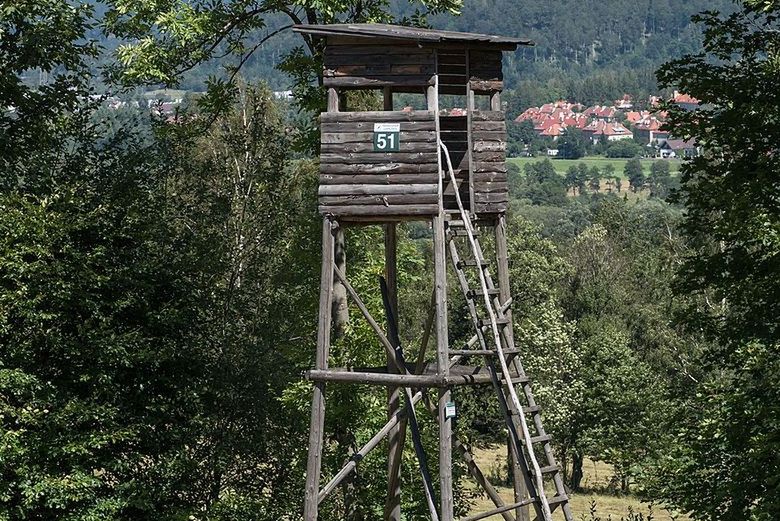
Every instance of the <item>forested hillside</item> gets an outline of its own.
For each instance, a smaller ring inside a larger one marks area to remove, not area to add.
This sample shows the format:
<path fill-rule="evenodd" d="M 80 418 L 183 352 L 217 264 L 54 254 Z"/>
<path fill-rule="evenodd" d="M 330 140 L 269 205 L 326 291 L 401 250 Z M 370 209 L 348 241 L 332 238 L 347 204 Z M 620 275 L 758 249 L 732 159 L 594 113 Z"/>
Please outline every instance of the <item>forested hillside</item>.
<path fill-rule="evenodd" d="M 521 105 L 541 104 L 559 97 L 570 97 L 585 104 L 606 101 L 614 98 L 601 99 L 606 91 L 616 96 L 625 91 L 640 94 L 656 91 L 654 71 L 664 61 L 694 51 L 700 46 L 701 31 L 690 22 L 690 16 L 703 10 L 732 10 L 734 5 L 728 0 L 646 0 L 639 2 L 623 0 L 586 1 L 562 0 L 543 2 L 524 0 L 465 0 L 460 16 L 445 14 L 428 17 L 428 24 L 438 29 L 491 33 L 533 38 L 536 47 L 520 49 L 514 56 L 507 56 L 505 72 L 510 90 L 521 86 Z M 246 63 L 244 73 L 247 79 L 264 78 L 278 91 L 290 86 L 289 78 L 275 69 L 285 54 L 301 42 L 293 35 L 286 31 L 272 38 Z M 219 72 L 215 63 L 186 75 L 183 86 L 192 89 L 201 89 L 206 75 Z M 396 19 L 410 19 L 418 8 L 404 0 L 394 0 L 392 10 Z M 269 18 L 269 28 L 282 27 L 286 21 L 282 16 Z"/>

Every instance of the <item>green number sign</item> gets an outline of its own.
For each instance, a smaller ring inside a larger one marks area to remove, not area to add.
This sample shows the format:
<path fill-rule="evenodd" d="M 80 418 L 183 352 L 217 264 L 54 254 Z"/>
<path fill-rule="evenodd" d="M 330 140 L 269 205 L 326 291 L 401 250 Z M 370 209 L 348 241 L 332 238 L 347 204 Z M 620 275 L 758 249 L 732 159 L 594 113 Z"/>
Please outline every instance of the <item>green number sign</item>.
<path fill-rule="evenodd" d="M 400 152 L 400 123 L 378 123 L 374 125 L 373 142 L 373 148 L 374 152 L 386 153 L 387 152 Z"/>

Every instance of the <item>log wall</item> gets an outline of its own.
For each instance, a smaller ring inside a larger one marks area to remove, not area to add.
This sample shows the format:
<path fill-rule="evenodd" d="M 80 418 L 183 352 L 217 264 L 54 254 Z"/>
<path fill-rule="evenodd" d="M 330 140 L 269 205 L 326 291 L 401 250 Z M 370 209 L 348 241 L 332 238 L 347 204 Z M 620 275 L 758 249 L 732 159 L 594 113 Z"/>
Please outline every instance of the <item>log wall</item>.
<path fill-rule="evenodd" d="M 413 90 L 433 84 L 435 73 L 435 54 L 433 49 L 420 47 L 412 44 L 402 44 L 378 41 L 373 41 L 369 44 L 365 43 L 358 44 L 345 42 L 341 45 L 328 45 L 325 50 L 324 59 L 324 85 L 328 87 L 349 88 L 377 88 L 391 86 L 398 90 Z"/>
<path fill-rule="evenodd" d="M 321 117 L 322 129 L 321 167 L 319 193 L 319 209 L 321 213 L 342 217 L 390 217 L 431 216 L 437 214 L 439 209 L 438 190 L 439 173 L 435 113 L 431 111 L 397 112 L 385 112 L 323 113 Z M 373 131 L 375 123 L 400 123 L 400 148 L 398 152 L 381 153 L 373 151 Z"/>

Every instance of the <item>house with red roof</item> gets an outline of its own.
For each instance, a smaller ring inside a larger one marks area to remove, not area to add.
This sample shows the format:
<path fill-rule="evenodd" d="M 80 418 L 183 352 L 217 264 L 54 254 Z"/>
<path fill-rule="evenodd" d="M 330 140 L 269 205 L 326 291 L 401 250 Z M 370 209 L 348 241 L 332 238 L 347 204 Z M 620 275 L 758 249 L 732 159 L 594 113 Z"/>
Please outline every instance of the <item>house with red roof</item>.
<path fill-rule="evenodd" d="M 696 110 L 700 104 L 699 100 L 689 95 L 681 93 L 675 90 L 672 98 L 672 102 L 684 109 L 690 111 Z"/>
<path fill-rule="evenodd" d="M 597 144 L 603 139 L 610 141 L 617 141 L 625 139 L 633 139 L 633 134 L 630 130 L 620 123 L 615 121 L 608 121 L 597 119 L 592 122 L 582 129 L 585 134 L 591 139 L 592 143 Z"/>

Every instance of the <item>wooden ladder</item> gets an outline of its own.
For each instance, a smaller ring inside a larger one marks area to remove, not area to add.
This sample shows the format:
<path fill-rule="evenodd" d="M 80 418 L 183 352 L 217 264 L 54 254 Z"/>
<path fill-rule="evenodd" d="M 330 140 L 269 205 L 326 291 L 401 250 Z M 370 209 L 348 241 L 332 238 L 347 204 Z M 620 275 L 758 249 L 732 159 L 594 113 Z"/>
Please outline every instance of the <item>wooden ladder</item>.
<path fill-rule="evenodd" d="M 566 521 L 573 521 L 561 471 L 557 463 L 552 449 L 550 436 L 544 431 L 540 408 L 535 401 L 530 381 L 526 376 L 514 344 L 511 321 L 505 312 L 506 308 L 500 297 L 500 292 L 493 282 L 488 263 L 485 259 L 472 216 L 463 206 L 447 148 L 440 142 L 455 192 L 459 210 L 457 218 L 450 218 L 447 222 L 449 256 L 456 274 L 476 332 L 480 349 L 473 350 L 473 355 L 485 357 L 490 374 L 509 433 L 510 444 L 522 471 L 530 498 L 509 507 L 518 507 L 531 503 L 534 507 L 537 521 L 552 521 L 552 512 L 558 508 L 562 510 Z M 465 239 L 469 246 L 470 258 L 462 258 L 458 249 L 459 239 Z M 479 288 L 475 290 L 471 288 L 466 269 L 472 269 L 476 272 Z M 545 494 L 544 483 L 546 477 L 552 477 L 555 492 L 550 498 Z M 547 465 L 541 465 L 537 453 L 540 445 Z M 519 379 L 523 398 L 517 393 L 513 379 Z M 471 521 L 483 519 L 484 514 L 466 518 Z M 531 417 L 535 431 L 533 436 L 527 417 Z"/>

